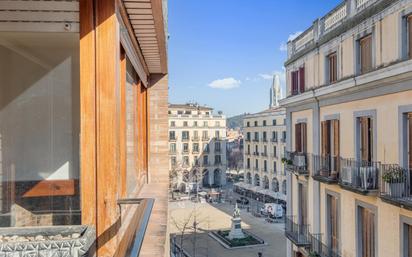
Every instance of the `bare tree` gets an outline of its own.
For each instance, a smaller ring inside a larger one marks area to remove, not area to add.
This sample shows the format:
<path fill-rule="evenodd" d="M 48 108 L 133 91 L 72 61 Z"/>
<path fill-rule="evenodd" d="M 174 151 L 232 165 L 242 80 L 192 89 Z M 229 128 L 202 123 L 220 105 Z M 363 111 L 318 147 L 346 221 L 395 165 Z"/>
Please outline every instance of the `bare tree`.
<path fill-rule="evenodd" d="M 180 239 L 179 240 L 179 257 L 183 257 L 183 250 L 184 236 L 187 231 L 192 228 L 193 217 L 195 214 L 195 210 L 192 210 L 187 218 L 184 219 L 180 222 L 176 220 L 172 215 L 171 220 L 173 224 L 177 229 L 179 232 Z"/>

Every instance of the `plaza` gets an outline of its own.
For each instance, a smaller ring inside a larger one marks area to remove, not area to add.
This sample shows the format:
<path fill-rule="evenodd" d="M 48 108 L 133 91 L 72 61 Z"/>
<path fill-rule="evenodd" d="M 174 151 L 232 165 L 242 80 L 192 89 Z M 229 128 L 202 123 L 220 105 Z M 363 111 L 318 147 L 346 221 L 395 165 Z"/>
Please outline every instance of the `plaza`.
<path fill-rule="evenodd" d="M 169 228 L 172 240 L 175 238 L 176 244 L 180 245 L 182 230 L 177 228 L 176 224 L 181 225 L 186 222 L 188 227 L 183 237 L 183 248 L 190 256 L 195 257 L 211 256 L 218 257 L 245 257 L 258 256 L 258 252 L 261 252 L 263 257 L 282 257 L 286 256 L 286 239 L 284 235 L 284 223 L 267 223 L 264 218 L 258 218 L 247 212 L 246 209 L 242 209 L 240 214 L 242 221 L 242 228 L 247 231 L 257 236 L 265 241 L 265 245 L 235 249 L 227 249 L 209 236 L 208 232 L 215 230 L 230 229 L 234 205 L 228 202 L 216 204 L 202 203 L 196 203 L 189 201 L 179 201 L 169 203 L 169 211 L 170 221 Z M 193 222 L 196 217 L 196 233 L 194 233 Z M 190 216 L 191 220 L 187 222 Z"/>

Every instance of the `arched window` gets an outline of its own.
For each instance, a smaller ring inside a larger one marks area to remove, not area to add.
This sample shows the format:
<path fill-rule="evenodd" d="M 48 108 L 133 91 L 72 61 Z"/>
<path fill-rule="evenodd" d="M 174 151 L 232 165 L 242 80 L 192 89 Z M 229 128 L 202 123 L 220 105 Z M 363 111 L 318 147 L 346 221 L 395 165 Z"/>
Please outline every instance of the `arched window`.
<path fill-rule="evenodd" d="M 264 176 L 263 183 L 264 189 L 269 189 L 269 180 L 267 176 Z"/>
<path fill-rule="evenodd" d="M 258 174 L 255 174 L 255 181 L 254 185 L 256 186 L 260 186 L 260 178 Z"/>
<path fill-rule="evenodd" d="M 279 192 L 279 180 L 278 182 L 277 178 L 273 178 L 272 181 L 272 191 L 277 192 Z"/>

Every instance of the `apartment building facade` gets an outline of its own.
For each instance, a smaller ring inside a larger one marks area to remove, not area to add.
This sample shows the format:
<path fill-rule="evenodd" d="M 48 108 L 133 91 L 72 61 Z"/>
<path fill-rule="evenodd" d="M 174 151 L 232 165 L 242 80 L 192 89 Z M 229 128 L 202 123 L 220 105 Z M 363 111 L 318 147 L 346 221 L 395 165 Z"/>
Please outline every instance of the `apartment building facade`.
<path fill-rule="evenodd" d="M 173 187 L 182 189 L 190 184 L 206 187 L 222 186 L 226 184 L 226 171 L 227 167 L 226 148 L 226 117 L 221 113 L 217 114 L 213 113 L 213 108 L 201 106 L 197 104 L 169 104 L 169 153 L 170 157 L 169 168 L 170 172 L 176 174 Z"/>
<path fill-rule="evenodd" d="M 89 1 L 27 1 L 13 0 L 0 3 L 0 177 L 0 234 L 17 240 L 1 240 L 0 246 L 3 256 L 128 256 L 131 251 L 136 256 L 163 256 L 167 254 L 168 177 L 167 120 L 168 84 L 166 37 L 167 21 L 167 2 L 160 0 L 134 1 L 109 0 Z"/>
<path fill-rule="evenodd" d="M 287 75 L 287 98 L 280 102 L 286 108 L 288 140 L 287 145 L 286 168 L 288 172 L 288 215 L 285 233 L 288 239 L 288 256 L 307 256 L 312 253 L 321 256 L 368 257 L 377 256 L 393 256 L 399 257 L 412 256 L 411 167 L 411 152 L 412 43 L 412 1 L 360 0 L 348 0 L 343 2 L 324 17 L 318 19 L 301 35 L 288 43 L 288 59 L 285 64 Z"/>
<path fill-rule="evenodd" d="M 244 125 L 243 129 L 244 137 L 244 182 L 247 188 L 254 188 L 256 192 L 263 192 L 272 197 L 285 203 L 286 197 L 286 178 L 281 160 L 283 156 L 286 145 L 286 138 L 285 109 L 277 107 L 272 107 L 264 111 L 246 116 L 243 121 Z"/>

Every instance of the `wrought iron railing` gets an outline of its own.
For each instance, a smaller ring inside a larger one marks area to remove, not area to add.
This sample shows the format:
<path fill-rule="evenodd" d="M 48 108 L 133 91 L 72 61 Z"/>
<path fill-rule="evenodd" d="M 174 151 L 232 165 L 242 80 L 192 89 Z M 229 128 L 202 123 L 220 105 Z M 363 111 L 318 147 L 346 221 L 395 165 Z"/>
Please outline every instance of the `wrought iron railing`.
<path fill-rule="evenodd" d="M 340 171 L 339 182 L 342 186 L 346 186 L 352 189 L 365 192 L 374 190 L 378 190 L 379 186 L 379 180 L 380 162 L 359 161 L 354 159 L 340 158 Z"/>
<path fill-rule="evenodd" d="M 313 173 L 312 175 L 314 179 L 321 180 L 327 182 L 337 182 L 339 177 L 339 165 L 340 159 L 338 156 L 326 155 L 312 155 L 313 167 Z"/>
<path fill-rule="evenodd" d="M 286 151 L 285 154 L 285 161 L 284 159 L 285 164 L 285 168 L 290 171 L 296 173 L 300 175 L 307 175 L 308 173 L 308 157 L 307 159 L 308 154 L 306 153 L 296 152 L 292 152 Z"/>
<path fill-rule="evenodd" d="M 292 241 L 295 245 L 300 246 L 310 246 L 311 244 L 311 236 L 309 230 L 309 225 L 307 224 L 299 224 L 295 221 L 295 217 L 293 216 L 287 216 L 285 219 L 285 236 Z"/>
<path fill-rule="evenodd" d="M 397 164 L 381 164 L 380 181 L 380 196 L 384 198 L 403 203 L 408 203 L 412 205 L 411 182 L 411 177 L 409 171 Z"/>
<path fill-rule="evenodd" d="M 325 244 L 322 241 L 322 234 L 314 234 L 312 235 L 311 236 L 311 247 L 310 251 L 312 255 L 310 256 L 327 257 L 339 257 L 341 256 L 338 250 L 338 246 L 336 244 L 335 248 L 329 247 Z"/>

